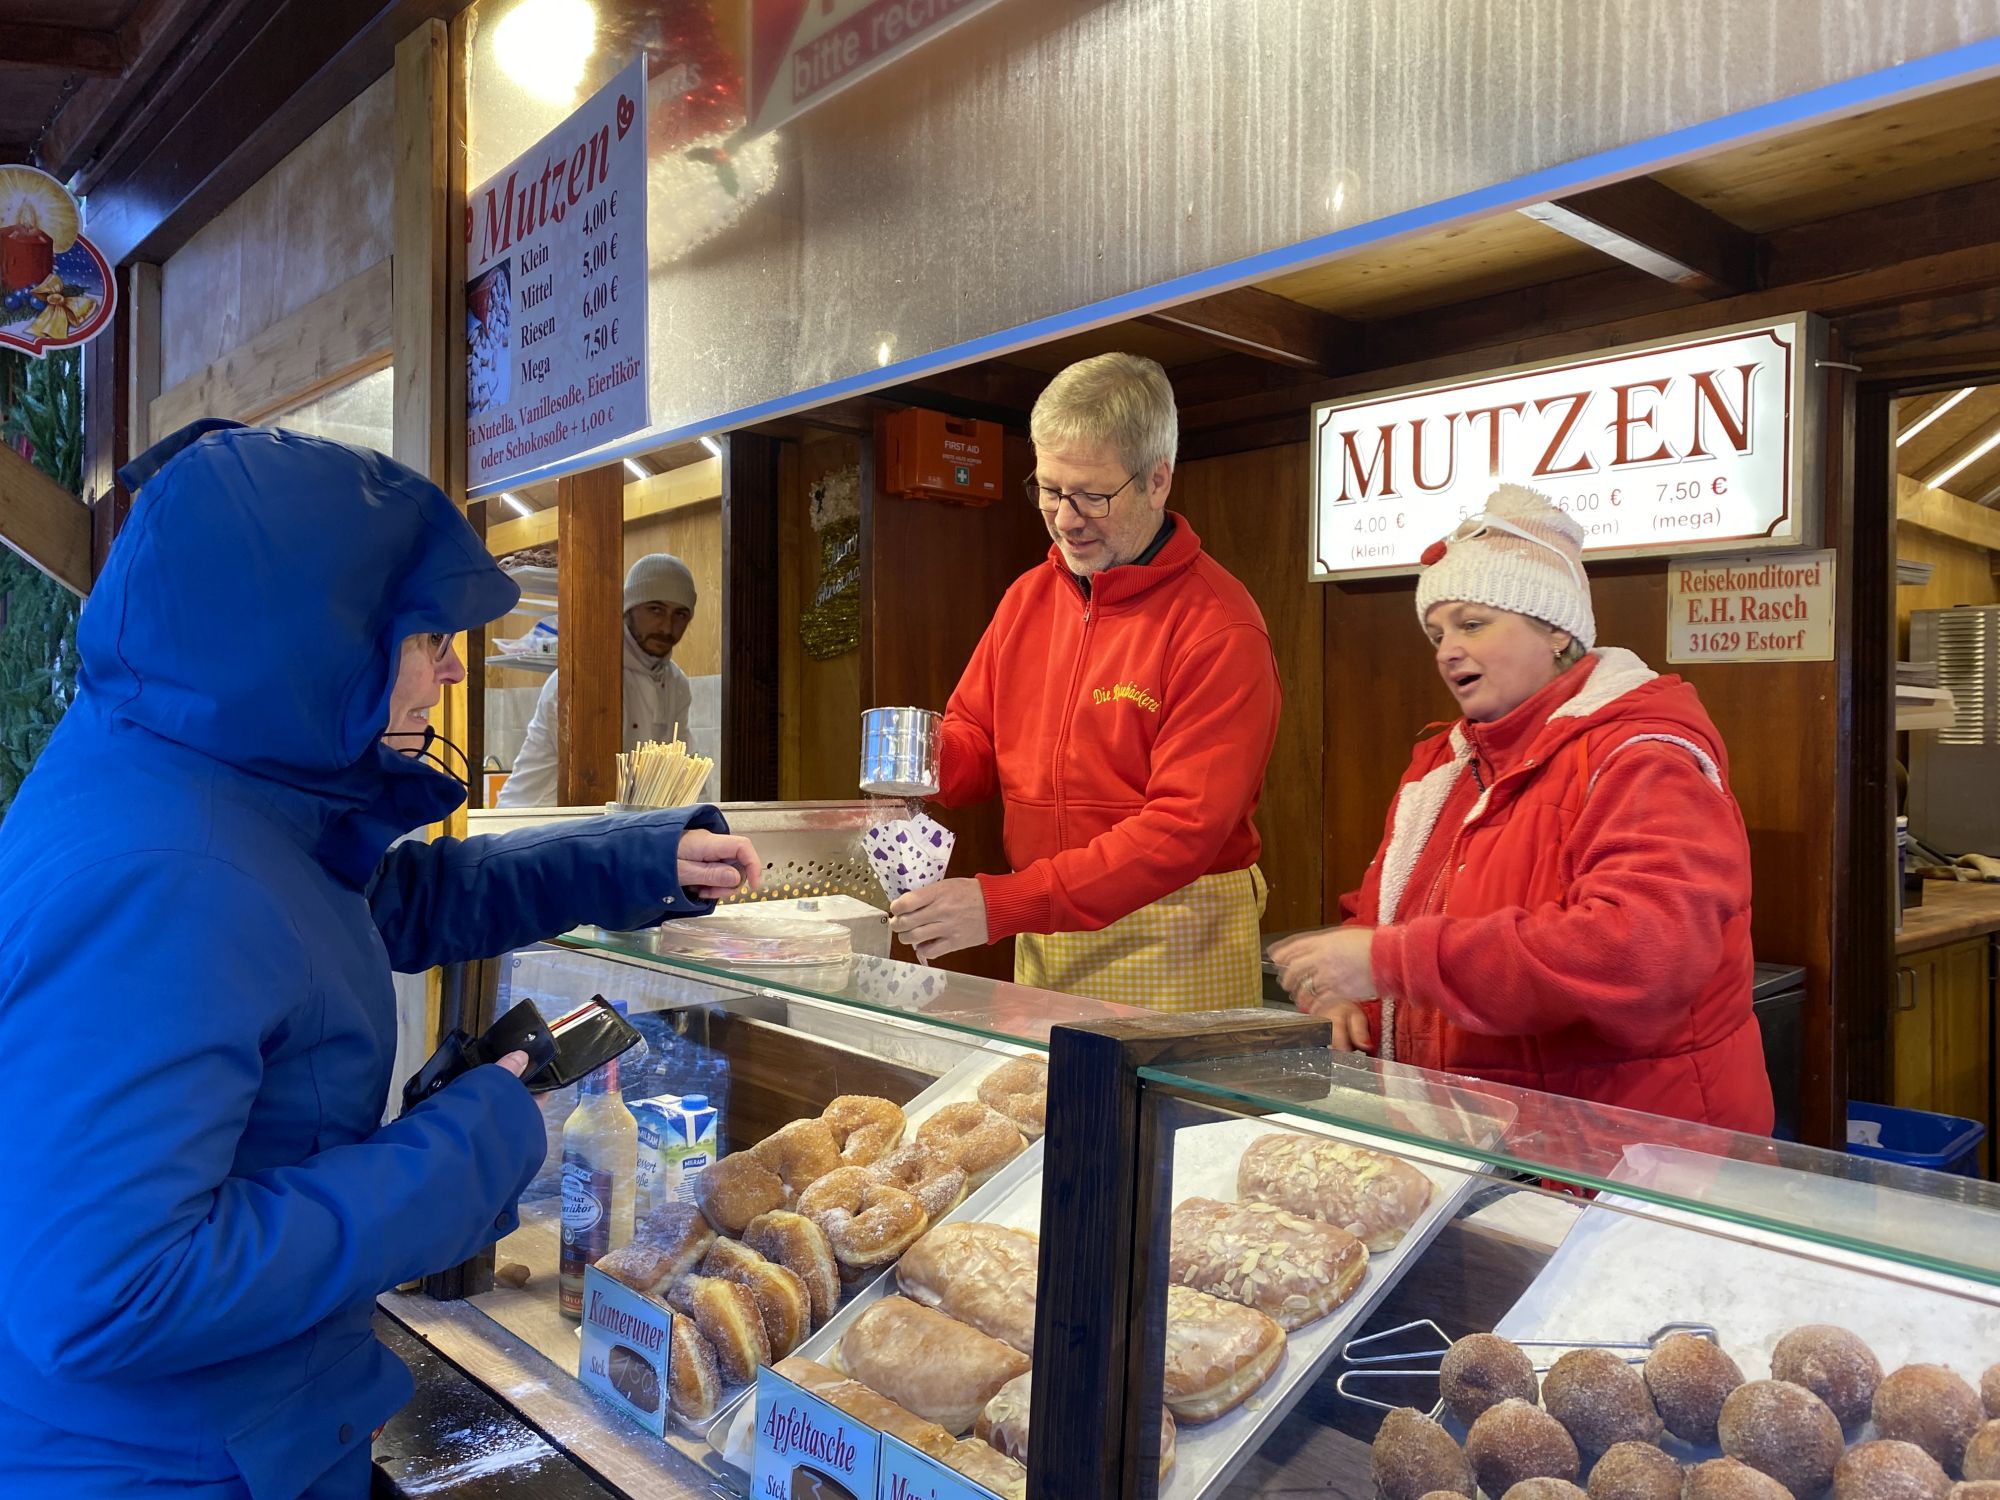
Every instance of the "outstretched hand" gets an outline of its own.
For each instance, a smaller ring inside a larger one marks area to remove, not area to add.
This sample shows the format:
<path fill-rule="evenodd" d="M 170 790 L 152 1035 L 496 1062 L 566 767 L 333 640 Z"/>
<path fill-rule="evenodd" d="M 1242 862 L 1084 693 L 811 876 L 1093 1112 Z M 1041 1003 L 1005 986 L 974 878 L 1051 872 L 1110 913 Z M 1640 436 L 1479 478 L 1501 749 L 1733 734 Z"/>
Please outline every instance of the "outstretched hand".
<path fill-rule="evenodd" d="M 698 899 L 715 901 L 760 885 L 763 875 L 763 863 L 749 840 L 743 836 L 691 829 L 683 834 L 677 850 L 679 883 L 685 893 Z"/>

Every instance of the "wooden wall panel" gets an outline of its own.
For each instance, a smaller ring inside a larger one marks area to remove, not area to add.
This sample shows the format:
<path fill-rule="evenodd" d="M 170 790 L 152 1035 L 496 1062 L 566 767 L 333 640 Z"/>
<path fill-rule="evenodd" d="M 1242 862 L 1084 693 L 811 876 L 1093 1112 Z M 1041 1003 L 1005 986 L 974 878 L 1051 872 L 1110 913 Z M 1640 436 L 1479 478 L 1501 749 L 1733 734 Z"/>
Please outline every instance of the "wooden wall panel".
<path fill-rule="evenodd" d="M 207 225 L 165 263 L 162 277 L 161 386 L 169 389 L 392 252 L 394 87 L 392 75 L 384 75 Z"/>
<path fill-rule="evenodd" d="M 873 703 L 943 708 L 1008 586 L 1046 556 L 1049 538 L 1038 511 L 1017 498 L 1019 484 L 1033 469 L 1033 451 L 1024 438 L 1009 437 L 1004 450 L 1002 500 L 982 508 L 876 495 L 867 540 Z M 933 811 L 958 836 L 950 874 L 961 876 L 1008 870 L 998 801 L 975 807 Z M 1012 978 L 1012 941 L 948 956 L 943 966 L 999 978 Z"/>
<path fill-rule="evenodd" d="M 852 800 L 859 795 L 859 717 L 863 704 L 864 658 L 859 646 L 827 661 L 814 660 L 804 649 L 800 627 L 821 580 L 821 545 L 810 523 L 810 487 L 824 476 L 862 462 L 862 444 L 854 436 L 832 433 L 782 445 L 788 457 L 780 466 L 781 546 L 780 655 L 782 784 L 786 798 L 800 800 Z"/>
<path fill-rule="evenodd" d="M 699 599 L 693 619 L 673 658 L 689 676 L 712 675 L 721 671 L 723 561 L 720 498 L 650 516 L 625 525 L 623 567 L 627 569 L 642 556 L 662 551 L 681 558 L 694 574 Z"/>
<path fill-rule="evenodd" d="M 1260 863 L 1271 889 L 1263 930 L 1281 933 L 1321 925 L 1324 903 L 1321 834 L 1325 803 L 1324 766 L 1326 587 L 1308 581 L 1304 561 L 1310 522 L 1310 472 L 1305 444 L 1297 444 L 1188 463 L 1177 472 L 1170 504 L 1187 515 L 1208 553 L 1245 584 L 1263 613 L 1279 668 L 1285 705 L 1256 820 L 1264 845 Z"/>

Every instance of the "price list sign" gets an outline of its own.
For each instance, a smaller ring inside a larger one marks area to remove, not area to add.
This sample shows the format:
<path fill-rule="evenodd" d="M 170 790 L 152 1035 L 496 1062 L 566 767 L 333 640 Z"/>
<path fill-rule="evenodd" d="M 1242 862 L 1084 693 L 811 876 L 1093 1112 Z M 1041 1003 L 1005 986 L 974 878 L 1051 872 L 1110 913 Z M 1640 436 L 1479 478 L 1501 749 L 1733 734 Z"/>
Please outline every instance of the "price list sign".
<path fill-rule="evenodd" d="M 474 486 L 497 484 L 641 429 L 649 421 L 645 353 L 647 314 L 645 73 L 642 56 L 527 152 L 471 193 L 467 210 L 468 480 Z"/>
<path fill-rule="evenodd" d="M 1500 482 L 1522 483 L 1546 494 L 1583 528 L 1587 553 L 1605 558 L 1800 547 L 1815 540 L 1818 498 L 1812 476 L 1820 403 L 1810 364 L 1824 337 L 1817 320 L 1803 315 L 1490 374 L 1320 405 L 1313 409 L 1314 519 L 1311 568 L 1315 580 L 1415 572 L 1423 549 L 1478 512 Z"/>

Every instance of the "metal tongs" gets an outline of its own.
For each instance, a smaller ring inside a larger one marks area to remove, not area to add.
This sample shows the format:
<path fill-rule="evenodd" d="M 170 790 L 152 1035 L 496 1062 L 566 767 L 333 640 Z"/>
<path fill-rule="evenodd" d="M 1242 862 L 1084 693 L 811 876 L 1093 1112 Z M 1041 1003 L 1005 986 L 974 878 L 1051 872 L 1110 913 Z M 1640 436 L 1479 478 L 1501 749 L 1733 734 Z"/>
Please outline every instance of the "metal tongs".
<path fill-rule="evenodd" d="M 1342 1362 L 1349 1366 L 1335 1381 L 1336 1392 L 1347 1399 L 1383 1411 L 1399 1410 L 1399 1406 L 1378 1400 L 1349 1387 L 1372 1381 L 1440 1379 L 1442 1360 L 1453 1342 L 1435 1321 L 1427 1317 L 1349 1341 L 1342 1350 Z M 1587 1347 L 1623 1351 L 1627 1363 L 1641 1363 L 1670 1335 L 1685 1333 L 1719 1343 L 1718 1331 L 1710 1324 L 1695 1322 L 1669 1322 L 1640 1341 L 1584 1339 L 1568 1340 L 1511 1340 L 1518 1348 L 1568 1351 Z M 1437 1347 L 1396 1348 L 1387 1352 L 1376 1352 L 1380 1347 L 1422 1330 Z M 1445 1405 L 1440 1395 L 1427 1415 L 1438 1420 Z M 1555 1360 L 1533 1365 L 1538 1375 L 1547 1373 Z M 1436 1361 L 1387 1369 L 1382 1367 L 1406 1361 Z"/>

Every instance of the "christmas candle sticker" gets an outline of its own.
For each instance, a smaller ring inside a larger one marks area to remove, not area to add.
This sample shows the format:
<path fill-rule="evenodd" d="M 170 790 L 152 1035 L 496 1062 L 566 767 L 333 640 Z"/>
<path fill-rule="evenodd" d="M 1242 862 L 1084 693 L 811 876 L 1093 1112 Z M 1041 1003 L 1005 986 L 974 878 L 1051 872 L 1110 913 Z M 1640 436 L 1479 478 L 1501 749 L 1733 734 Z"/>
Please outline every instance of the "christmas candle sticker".
<path fill-rule="evenodd" d="M 77 202 L 56 179 L 27 166 L 0 167 L 0 343 L 40 358 L 50 350 L 83 344 L 108 326 L 115 304 L 115 283 L 109 263 L 81 232 Z"/>
<path fill-rule="evenodd" d="M 551 132 L 468 197 L 467 430 L 469 477 L 474 485 L 499 483 L 642 429 L 648 421 L 646 74 L 642 55 Z"/>

